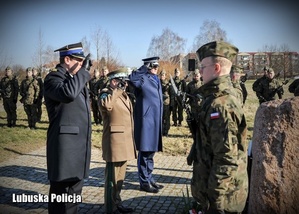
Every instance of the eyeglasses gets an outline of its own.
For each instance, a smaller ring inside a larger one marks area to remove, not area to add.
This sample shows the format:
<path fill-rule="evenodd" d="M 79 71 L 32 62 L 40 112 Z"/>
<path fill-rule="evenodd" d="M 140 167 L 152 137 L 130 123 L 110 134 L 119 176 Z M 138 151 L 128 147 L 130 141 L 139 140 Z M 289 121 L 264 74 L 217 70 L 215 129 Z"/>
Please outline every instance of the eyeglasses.
<path fill-rule="evenodd" d="M 199 67 L 200 70 L 204 70 L 204 68 L 215 65 L 216 64 L 204 65 L 200 64 Z"/>

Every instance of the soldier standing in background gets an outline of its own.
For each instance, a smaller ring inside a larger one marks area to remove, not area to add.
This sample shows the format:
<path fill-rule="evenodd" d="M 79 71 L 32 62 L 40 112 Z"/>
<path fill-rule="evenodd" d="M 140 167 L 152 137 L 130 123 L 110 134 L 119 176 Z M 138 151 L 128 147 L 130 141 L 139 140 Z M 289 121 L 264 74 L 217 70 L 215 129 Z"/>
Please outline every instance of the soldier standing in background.
<path fill-rule="evenodd" d="M 163 129 L 162 135 L 164 136 L 168 136 L 168 134 L 170 127 L 170 108 L 173 104 L 173 100 L 171 90 L 171 84 L 166 78 L 166 74 L 165 70 L 162 70 L 160 73 L 160 79 L 162 87 L 163 103 L 163 107 L 162 126 L 162 131 Z"/>
<path fill-rule="evenodd" d="M 247 152 L 246 133 L 247 129 L 246 120 L 242 106 L 236 95 L 236 92 L 231 83 L 231 80 L 229 75 L 232 64 L 239 50 L 234 46 L 228 43 L 221 41 L 214 41 L 201 46 L 196 52 L 201 63 L 200 68 L 200 73 L 203 79 L 203 86 L 199 87 L 199 92 L 203 97 L 197 125 L 197 138 L 195 146 L 195 159 L 193 163 L 193 176 L 191 182 L 191 191 L 193 197 L 201 207 L 201 210 L 206 214 L 212 214 L 217 213 L 221 214 L 236 213 L 241 213 L 245 207 L 248 191 L 247 158 Z"/>
<path fill-rule="evenodd" d="M 37 109 L 36 105 L 39 94 L 40 86 L 39 88 L 38 81 L 34 78 L 33 77 L 32 69 L 33 68 L 29 67 L 26 70 L 26 77 L 21 83 L 20 90 L 20 94 L 22 97 L 20 101 L 23 103 L 25 112 L 26 112 L 28 120 L 28 125 L 30 129 L 36 129 L 37 115 Z"/>
<path fill-rule="evenodd" d="M 176 99 L 179 99 L 179 96 L 174 96 L 175 101 L 174 102 L 172 113 L 172 119 L 174 124 L 172 125 L 176 126 L 180 126 L 183 124 L 181 124 L 183 120 L 183 109 L 182 105 L 179 104 L 182 103 L 178 100 Z M 186 84 L 185 80 L 180 78 L 180 71 L 177 67 L 174 72 L 175 76 L 174 77 L 174 81 L 178 90 L 179 90 L 179 94 L 181 92 L 185 92 Z"/>
<path fill-rule="evenodd" d="M 193 97 L 189 97 L 189 102 L 191 109 L 192 116 L 195 120 L 197 118 L 199 111 L 200 104 L 201 100 L 201 95 L 198 94 L 198 90 L 201 86 L 202 84 L 201 79 L 200 81 L 201 76 L 198 69 L 196 69 L 193 74 L 193 78 L 192 81 L 189 82 L 186 87 L 186 93 L 192 96 Z"/>
<path fill-rule="evenodd" d="M 282 96 L 284 92 L 283 88 L 283 84 L 278 81 L 275 77 L 275 73 L 273 69 L 271 68 L 269 68 L 267 72 L 267 76 L 265 79 L 261 80 L 257 88 L 258 97 L 260 101 L 260 104 L 264 102 L 265 102 L 277 99 L 282 99 Z"/>
<path fill-rule="evenodd" d="M 290 84 L 288 89 L 290 93 L 294 93 L 294 96 L 299 96 L 299 79 L 296 79 Z"/>
<path fill-rule="evenodd" d="M 102 123 L 102 118 L 99 110 L 98 101 L 98 94 L 95 89 L 97 83 L 100 79 L 100 73 L 98 69 L 95 69 L 94 71 L 94 75 L 89 82 L 89 91 L 91 102 L 91 106 L 93 114 L 94 120 L 94 121 L 96 124 L 97 125 Z"/>
<path fill-rule="evenodd" d="M 41 121 L 42 111 L 42 104 L 43 94 L 44 86 L 43 81 L 41 77 L 41 75 L 38 71 L 37 68 L 33 68 L 33 78 L 34 78 L 38 81 L 39 89 L 39 94 L 36 102 L 37 114 L 37 122 L 40 122 Z"/>
<path fill-rule="evenodd" d="M 16 78 L 13 74 L 12 68 L 8 67 L 5 70 L 5 75 L 1 80 L 0 84 L 0 88 L 1 96 L 3 100 L 3 105 L 7 115 L 7 126 L 10 127 L 14 127 L 16 126 L 17 114 L 16 112 L 17 108 L 17 101 L 19 90 L 18 80 Z"/>
<path fill-rule="evenodd" d="M 256 80 L 253 84 L 252 87 L 253 91 L 257 92 L 256 93 L 257 98 L 259 99 L 259 100 L 260 105 L 263 101 L 264 103 L 263 97 L 262 99 L 261 94 L 259 90 L 260 90 L 260 83 L 267 78 L 267 73 L 269 68 L 268 67 L 264 67 L 263 71 L 264 73 L 264 75 Z"/>
<path fill-rule="evenodd" d="M 240 101 L 243 107 L 244 96 L 243 95 L 243 89 L 241 87 L 240 83 L 240 79 L 242 71 L 242 69 L 241 67 L 236 65 L 232 65 L 230 72 L 230 75 L 233 87 L 235 88 L 238 96 L 238 98 Z"/>

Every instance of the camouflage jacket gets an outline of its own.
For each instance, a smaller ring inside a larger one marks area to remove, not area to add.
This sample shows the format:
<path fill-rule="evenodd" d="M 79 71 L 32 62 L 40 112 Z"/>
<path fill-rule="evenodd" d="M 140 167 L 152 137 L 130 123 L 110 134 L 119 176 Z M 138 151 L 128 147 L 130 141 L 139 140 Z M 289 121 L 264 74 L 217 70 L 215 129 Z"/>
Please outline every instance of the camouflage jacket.
<path fill-rule="evenodd" d="M 278 98 L 281 99 L 284 92 L 283 89 L 283 84 L 278 81 L 277 79 L 273 79 L 265 78 L 260 82 L 258 90 L 258 96 L 260 96 L 259 99 L 262 98 L 264 102 L 265 101 L 268 101 L 278 99 Z"/>
<path fill-rule="evenodd" d="M 193 110 L 199 109 L 199 107 L 201 100 L 197 95 L 199 94 L 198 91 L 198 90 L 201 86 L 202 85 L 201 81 L 197 81 L 197 82 L 193 80 L 187 84 L 185 92 L 188 94 L 192 95 L 192 97 L 189 102 L 192 110 Z"/>
<path fill-rule="evenodd" d="M 17 102 L 18 92 L 19 94 L 19 88 L 18 81 L 15 76 L 13 77 L 8 77 L 6 76 L 2 78 L 0 84 L 1 97 L 4 99 L 9 99 L 15 102 Z"/>
<path fill-rule="evenodd" d="M 247 151 L 248 145 L 246 141 L 246 136 L 247 128 L 245 116 L 239 100 L 233 87 L 229 76 L 225 75 L 217 78 L 203 85 L 199 90 L 203 96 L 198 123 L 198 138 L 195 145 L 196 153 L 196 158 L 200 167 L 200 177 L 201 181 L 196 184 L 196 193 L 195 197 L 203 207 L 230 212 L 242 212 L 245 206 L 248 193 L 247 158 Z"/>
<path fill-rule="evenodd" d="M 26 105 L 30 105 L 35 104 L 39 96 L 40 90 L 39 85 L 37 80 L 32 77 L 28 78 L 28 77 L 21 82 L 20 91 L 20 95 L 22 96 L 21 101 L 22 103 Z"/>
<path fill-rule="evenodd" d="M 37 80 L 39 87 L 39 92 L 38 99 L 42 100 L 41 99 L 43 98 L 44 84 L 42 78 L 39 76 L 35 77 L 33 77 Z"/>
<path fill-rule="evenodd" d="M 163 105 L 173 105 L 173 97 L 171 91 L 172 90 L 171 83 L 167 80 L 159 80 L 161 81 L 162 89 L 163 101 Z"/>
<path fill-rule="evenodd" d="M 97 82 L 101 79 L 99 78 L 97 78 L 93 77 L 89 82 L 89 88 L 90 98 L 96 100 L 97 100 L 98 96 L 97 97 L 98 93 L 96 89 L 95 90 Z"/>
<path fill-rule="evenodd" d="M 93 93 L 97 96 L 99 96 L 100 91 L 105 88 L 108 81 L 108 77 L 106 76 L 101 76 L 99 80 L 95 83 L 95 85 L 93 89 Z"/>
<path fill-rule="evenodd" d="M 243 106 L 243 91 L 242 89 L 239 81 L 234 81 L 236 82 L 232 82 L 232 84 L 235 89 L 237 93 L 237 96 L 240 101 L 242 106 Z"/>

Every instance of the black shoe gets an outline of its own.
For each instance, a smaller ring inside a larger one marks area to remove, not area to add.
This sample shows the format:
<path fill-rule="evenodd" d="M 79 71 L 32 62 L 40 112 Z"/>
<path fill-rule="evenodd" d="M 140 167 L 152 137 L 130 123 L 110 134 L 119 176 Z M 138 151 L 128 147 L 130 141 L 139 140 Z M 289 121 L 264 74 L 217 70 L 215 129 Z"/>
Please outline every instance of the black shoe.
<path fill-rule="evenodd" d="M 122 206 L 124 205 L 121 205 L 117 206 L 118 211 L 121 213 L 130 213 L 134 211 L 134 209 L 133 208 Z"/>
<path fill-rule="evenodd" d="M 161 185 L 160 185 L 155 182 L 154 182 L 150 184 L 152 185 L 152 186 L 157 189 L 161 189 L 165 186 Z"/>
<path fill-rule="evenodd" d="M 159 191 L 160 190 L 156 188 L 149 185 L 141 185 L 140 188 L 141 191 L 143 191 L 151 193 L 158 193 Z"/>

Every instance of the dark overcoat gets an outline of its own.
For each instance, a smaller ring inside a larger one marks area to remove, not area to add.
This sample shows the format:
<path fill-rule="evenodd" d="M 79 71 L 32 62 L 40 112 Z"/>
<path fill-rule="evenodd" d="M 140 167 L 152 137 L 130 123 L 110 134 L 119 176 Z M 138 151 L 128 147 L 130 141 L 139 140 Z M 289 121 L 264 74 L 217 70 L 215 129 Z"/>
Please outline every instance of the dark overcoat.
<path fill-rule="evenodd" d="M 51 71 L 46 77 L 44 83 L 44 97 L 49 119 L 49 125 L 47 135 L 47 160 L 48 178 L 52 181 L 69 181 L 87 178 L 89 172 L 91 152 L 91 127 L 90 106 L 88 92 L 86 85 L 90 79 L 90 74 L 85 69 L 81 68 L 76 75 L 72 76 L 61 66 L 57 65 L 55 70 Z"/>
<path fill-rule="evenodd" d="M 142 66 L 137 70 L 132 72 L 129 78 L 132 84 L 136 87 L 135 92 L 136 97 L 136 101 L 134 113 L 134 133 L 137 150 L 142 151 L 162 151 L 162 122 L 163 102 L 162 89 L 161 84 L 157 76 L 148 72 L 148 68 L 146 66 Z"/>

